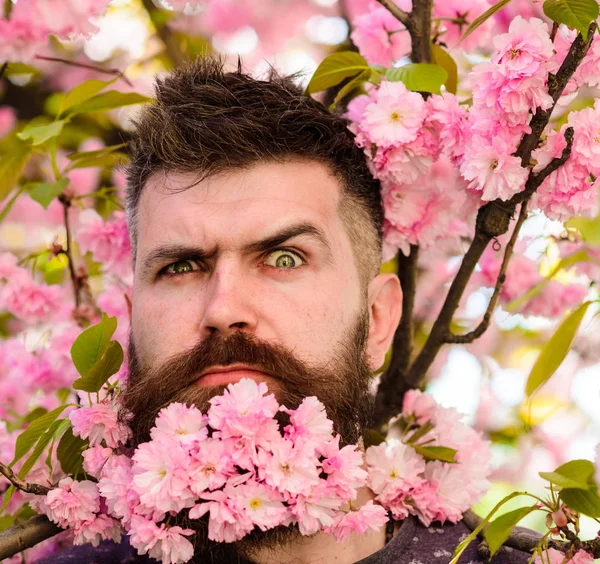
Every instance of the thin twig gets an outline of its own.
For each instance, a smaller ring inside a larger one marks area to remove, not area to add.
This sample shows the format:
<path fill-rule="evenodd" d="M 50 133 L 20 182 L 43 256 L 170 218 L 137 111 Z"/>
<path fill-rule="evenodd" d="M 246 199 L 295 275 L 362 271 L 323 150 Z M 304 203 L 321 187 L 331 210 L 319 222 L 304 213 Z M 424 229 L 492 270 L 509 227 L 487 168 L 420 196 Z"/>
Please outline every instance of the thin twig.
<path fill-rule="evenodd" d="M 445 343 L 462 344 L 471 343 L 475 340 L 483 335 L 489 326 L 505 281 L 508 265 L 513 253 L 518 234 L 527 216 L 527 208 L 528 202 L 526 201 L 521 204 L 519 216 L 509 242 L 506 246 L 501 266 L 492 296 L 482 320 L 478 326 L 472 331 L 463 335 L 456 335 L 450 332 L 445 336 Z"/>
<path fill-rule="evenodd" d="M 553 43 L 554 42 L 557 32 L 559 28 L 559 24 L 557 22 L 553 22 L 552 30 L 551 31 L 550 35 L 550 39 Z"/>
<path fill-rule="evenodd" d="M 63 206 L 63 216 L 66 235 L 66 247 L 63 252 L 67 258 L 70 275 L 72 282 L 75 303 L 75 307 L 79 308 L 81 301 L 81 293 L 82 285 L 80 277 L 76 274 L 72 250 L 72 238 L 69 219 L 69 210 L 71 206 L 70 200 L 62 194 L 58 198 Z"/>
<path fill-rule="evenodd" d="M 34 546 L 43 541 L 56 535 L 62 531 L 58 526 L 53 523 L 44 515 L 37 515 L 23 523 L 12 527 L 0 533 L 0 561 L 4 561 L 5 558 L 9 558 L 25 550 Z"/>
<path fill-rule="evenodd" d="M 38 495 L 45 495 L 52 489 L 45 486 L 26 482 L 18 477 L 11 468 L 0 462 L 0 472 L 7 479 L 17 488 L 23 492 Z"/>
<path fill-rule="evenodd" d="M 376 0 L 383 6 L 399 21 L 408 29 L 411 24 L 411 19 L 409 13 L 401 9 L 391 0 Z"/>
<path fill-rule="evenodd" d="M 67 59 L 55 57 L 51 57 L 39 55 L 35 55 L 35 59 L 62 63 L 71 66 L 92 70 L 102 74 L 109 74 L 123 79 L 129 86 L 134 87 L 133 83 L 124 75 L 124 72 L 117 68 L 111 69 L 106 69 L 102 67 L 74 61 Z"/>

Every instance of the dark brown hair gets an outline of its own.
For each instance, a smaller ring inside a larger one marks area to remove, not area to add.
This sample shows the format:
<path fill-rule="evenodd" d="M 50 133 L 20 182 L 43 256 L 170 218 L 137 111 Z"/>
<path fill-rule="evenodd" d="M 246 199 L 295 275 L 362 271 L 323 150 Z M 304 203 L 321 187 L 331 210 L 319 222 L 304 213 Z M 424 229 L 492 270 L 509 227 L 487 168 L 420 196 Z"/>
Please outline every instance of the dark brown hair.
<path fill-rule="evenodd" d="M 132 145 L 132 157 L 127 169 L 128 186 L 126 200 L 127 218 L 135 256 L 137 240 L 137 211 L 142 191 L 151 175 L 158 172 L 193 172 L 198 174 L 198 181 L 213 175 L 267 161 L 309 160 L 326 164 L 342 186 L 340 213 L 353 246 L 361 274 L 367 280 L 379 272 L 383 215 L 379 184 L 369 172 L 363 152 L 357 147 L 344 119 L 331 113 L 320 103 L 306 96 L 290 77 L 282 77 L 273 72 L 267 80 L 258 80 L 242 72 L 239 64 L 236 72 L 225 72 L 223 60 L 215 57 L 206 57 L 174 71 L 164 78 L 155 80 L 156 102 L 147 106 L 134 123 L 136 129 Z"/>

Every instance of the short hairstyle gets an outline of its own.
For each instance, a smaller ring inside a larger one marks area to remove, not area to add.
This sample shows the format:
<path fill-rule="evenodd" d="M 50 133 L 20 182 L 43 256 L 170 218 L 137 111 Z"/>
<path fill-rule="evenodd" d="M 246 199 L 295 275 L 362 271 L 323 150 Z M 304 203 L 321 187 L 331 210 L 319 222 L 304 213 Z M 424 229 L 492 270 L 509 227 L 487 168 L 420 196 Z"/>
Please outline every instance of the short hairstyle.
<path fill-rule="evenodd" d="M 204 57 L 175 70 L 164 78 L 157 78 L 155 85 L 156 100 L 144 108 L 134 121 L 131 159 L 127 167 L 126 213 L 134 256 L 137 248 L 137 216 L 141 194 L 149 178 L 157 172 L 190 172 L 198 174 L 198 182 L 213 175 L 266 162 L 285 162 L 291 160 L 315 161 L 326 165 L 341 185 L 339 212 L 352 244 L 361 279 L 365 282 L 378 273 L 380 265 L 383 216 L 380 187 L 369 171 L 363 151 L 356 146 L 346 120 L 330 112 L 319 102 L 305 95 L 291 77 L 283 77 L 272 71 L 267 80 L 258 80 L 242 72 L 240 64 L 235 72 L 225 72 L 223 59 L 215 57 Z"/>

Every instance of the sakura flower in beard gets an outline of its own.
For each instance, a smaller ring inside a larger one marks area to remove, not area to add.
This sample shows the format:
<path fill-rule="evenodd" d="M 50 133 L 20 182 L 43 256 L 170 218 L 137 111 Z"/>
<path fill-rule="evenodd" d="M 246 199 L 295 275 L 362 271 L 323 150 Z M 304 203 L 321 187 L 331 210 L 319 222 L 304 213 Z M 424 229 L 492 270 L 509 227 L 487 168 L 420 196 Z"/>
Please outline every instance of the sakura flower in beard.
<path fill-rule="evenodd" d="M 498 198 L 505 201 L 509 199 L 515 194 L 522 191 L 528 176 L 528 170 L 522 167 L 520 159 L 512 155 L 513 149 L 499 137 L 493 139 L 490 143 L 479 137 L 474 137 L 470 142 L 463 162 L 460 168 L 463 176 L 466 180 L 470 180 L 469 188 L 481 192 L 481 200 L 490 201 Z"/>
<path fill-rule="evenodd" d="M 173 440 L 163 439 L 159 441 L 152 441 L 139 445 L 132 458 L 134 463 L 132 467 L 133 477 L 133 489 L 139 497 L 141 502 L 157 519 L 166 513 L 172 511 L 177 512 L 194 504 L 195 496 L 188 487 L 190 458 L 181 445 Z"/>
<path fill-rule="evenodd" d="M 364 534 L 369 528 L 375 531 L 379 530 L 389 519 L 387 512 L 381 505 L 375 505 L 371 499 L 358 509 L 339 514 L 335 519 L 333 525 L 324 531 L 331 534 L 341 543 L 351 533 L 355 532 L 359 534 Z"/>
<path fill-rule="evenodd" d="M 159 440 L 163 438 L 173 439 L 188 448 L 192 446 L 192 443 L 197 443 L 206 439 L 208 435 L 207 422 L 207 417 L 194 406 L 189 407 L 181 403 L 171 403 L 160 411 L 156 419 L 155 424 L 150 433 L 152 440 Z"/>
<path fill-rule="evenodd" d="M 312 535 L 324 528 L 334 525 L 334 519 L 343 502 L 340 498 L 336 496 L 330 489 L 320 483 L 317 487 L 312 488 L 308 494 L 303 494 L 299 495 L 290 501 L 290 510 L 297 521 L 301 535 Z"/>
<path fill-rule="evenodd" d="M 164 523 L 158 526 L 155 522 L 133 515 L 129 532 L 131 545 L 142 555 L 146 554 L 165 564 L 176 564 L 190 560 L 194 554 L 193 545 L 185 537 L 195 533 L 190 529 L 183 529 L 177 526 L 167 527 Z"/>
<path fill-rule="evenodd" d="M 121 541 L 122 528 L 120 522 L 104 514 L 100 514 L 90 521 L 85 523 L 74 529 L 74 539 L 73 544 L 76 545 L 90 544 L 96 548 L 102 540 L 111 540 L 118 543 Z"/>
<path fill-rule="evenodd" d="M 291 410 L 283 406 L 279 410 L 289 414 L 291 424 L 285 427 L 285 437 L 293 441 L 299 438 L 320 443 L 331 440 L 333 431 L 333 422 L 327 416 L 324 406 L 316 397 L 313 396 L 304 398 L 298 409 Z"/>
<path fill-rule="evenodd" d="M 78 526 L 85 522 L 92 521 L 100 508 L 99 501 L 99 492 L 96 484 L 88 480 L 74 482 L 71 478 L 64 478 L 59 483 L 57 488 L 51 490 L 44 498 L 49 519 L 63 528 Z"/>
<path fill-rule="evenodd" d="M 106 502 L 110 514 L 119 519 L 127 526 L 131 518 L 134 508 L 139 507 L 140 502 L 139 497 L 132 486 L 133 473 L 131 469 L 132 461 L 127 457 L 122 455 L 111 457 L 104 466 L 98 485 L 99 490 Z"/>
<path fill-rule="evenodd" d="M 230 454 L 226 441 L 215 440 L 211 438 L 207 438 L 199 444 L 190 453 L 191 457 L 189 469 L 189 480 L 190 488 L 196 495 L 201 496 L 205 490 L 214 490 L 223 486 L 227 481 L 229 477 L 237 474 L 236 466 Z"/>
<path fill-rule="evenodd" d="M 104 440 L 107 446 L 111 448 L 116 448 L 120 443 L 124 443 L 128 440 L 130 433 L 129 429 L 118 421 L 118 407 L 116 402 L 112 401 L 107 401 L 95 404 L 90 407 L 83 407 L 74 411 L 69 415 L 73 428 L 74 435 L 85 439 L 89 439 L 90 446 L 94 446 Z"/>
<path fill-rule="evenodd" d="M 346 445 L 341 449 L 339 448 L 340 436 L 338 435 L 323 447 L 319 449 L 319 454 L 325 458 L 322 462 L 322 468 L 324 472 L 328 474 L 326 481 L 329 488 L 339 497 L 343 499 L 355 499 L 356 495 L 356 489 L 365 485 L 368 475 L 366 471 L 361 468 L 363 461 L 363 453 L 357 450 L 357 445 Z"/>
<path fill-rule="evenodd" d="M 267 385 L 263 382 L 258 383 L 248 378 L 244 378 L 235 384 L 229 384 L 223 395 L 211 398 L 211 406 L 208 411 L 208 423 L 214 429 L 220 431 L 219 438 L 240 437 L 255 437 L 264 433 L 263 425 L 268 425 L 278 411 L 279 405 L 273 394 L 265 395 L 268 390 Z"/>
<path fill-rule="evenodd" d="M 373 92 L 371 97 L 372 101 L 365 109 L 361 126 L 370 141 L 380 146 L 388 146 L 411 142 L 416 139 L 427 113 L 426 105 L 421 95 L 415 92 L 408 91 L 402 82 L 394 82 L 384 81 L 377 90 Z"/>
<path fill-rule="evenodd" d="M 492 58 L 492 62 L 503 66 L 508 70 L 511 75 L 519 75 L 530 76 L 540 73 L 548 72 L 545 68 L 547 62 L 553 55 L 553 44 L 549 36 L 549 29 L 547 24 L 538 18 L 533 18 L 526 20 L 520 16 L 516 16 L 510 24 L 508 33 L 497 35 L 493 41 L 496 52 Z"/>
<path fill-rule="evenodd" d="M 315 447 L 309 443 L 298 442 L 296 445 L 289 440 L 282 438 L 277 442 L 271 445 L 271 452 L 260 449 L 258 453 L 258 475 L 267 485 L 284 493 L 295 495 L 305 492 L 312 487 L 318 485 L 320 481 L 319 474 L 320 470 L 317 458 L 315 454 Z"/>
<path fill-rule="evenodd" d="M 188 515 L 192 519 L 198 519 L 208 512 L 209 513 L 208 538 L 218 542 L 234 542 L 240 539 L 255 527 L 248 517 L 237 511 L 229 495 L 222 490 L 215 490 L 217 491 L 204 493 L 201 498 L 208 501 L 198 504 L 191 508 Z"/>
<path fill-rule="evenodd" d="M 411 50 L 411 37 L 398 21 L 384 6 L 371 2 L 369 6 L 368 11 L 353 18 L 351 39 L 358 48 L 361 55 L 372 65 L 391 66 L 392 62 L 398 59 Z"/>
<path fill-rule="evenodd" d="M 265 531 L 290 521 L 291 516 L 289 510 L 283 505 L 281 494 L 253 480 L 247 482 L 235 487 L 225 487 L 224 491 L 230 498 L 230 506 L 234 507 L 236 512 L 242 515 L 254 525 Z"/>

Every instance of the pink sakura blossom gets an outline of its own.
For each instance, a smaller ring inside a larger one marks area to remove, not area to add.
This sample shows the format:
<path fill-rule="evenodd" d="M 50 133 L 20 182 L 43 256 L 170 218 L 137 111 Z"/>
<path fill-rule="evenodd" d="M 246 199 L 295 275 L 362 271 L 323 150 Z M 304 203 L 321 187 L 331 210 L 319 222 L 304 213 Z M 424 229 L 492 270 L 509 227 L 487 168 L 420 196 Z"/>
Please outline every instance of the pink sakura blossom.
<path fill-rule="evenodd" d="M 340 449 L 339 447 L 340 437 L 338 435 L 318 451 L 326 458 L 322 461 L 322 468 L 324 472 L 328 474 L 327 479 L 327 485 L 338 496 L 345 499 L 354 499 L 356 496 L 356 490 L 366 484 L 367 472 L 361 468 L 363 461 L 363 453 L 359 451 L 355 445 L 347 445 Z"/>
<path fill-rule="evenodd" d="M 400 519 L 406 518 L 410 510 L 409 500 L 414 491 L 422 486 L 424 482 L 421 475 L 425 469 L 424 459 L 416 453 L 414 449 L 396 439 L 390 439 L 380 445 L 369 447 L 366 452 L 366 460 L 368 468 L 368 485 L 376 495 L 376 499 L 386 508 L 392 511 L 395 518 Z"/>
<path fill-rule="evenodd" d="M 368 502 L 356 510 L 352 510 L 338 515 L 335 520 L 334 525 L 325 531 L 334 536 L 338 542 L 342 542 L 351 533 L 355 532 L 359 534 L 364 534 L 369 528 L 375 531 L 379 530 L 389 519 L 387 512 L 381 505 L 375 505 L 371 499 Z"/>
<path fill-rule="evenodd" d="M 50 286 L 44 283 L 38 283 L 28 276 L 12 277 L 0 293 L 0 306 L 5 308 L 18 318 L 29 324 L 39 323 L 48 321 L 59 312 L 62 305 L 66 299 L 66 294 L 63 287 L 56 285 Z"/>
<path fill-rule="evenodd" d="M 133 474 L 131 468 L 132 460 L 122 455 L 121 455 L 111 457 L 104 466 L 98 484 L 99 491 L 106 503 L 110 514 L 115 517 L 122 520 L 125 525 L 129 523 L 135 507 L 138 507 L 140 502 L 139 497 L 132 486 Z"/>
<path fill-rule="evenodd" d="M 1 138 L 8 134 L 15 126 L 17 122 L 16 113 L 12 107 L 8 106 L 2 106 L 0 109 L 0 138 Z"/>
<path fill-rule="evenodd" d="M 233 460 L 229 455 L 226 442 L 210 438 L 206 438 L 191 451 L 191 460 L 189 470 L 189 482 L 190 488 L 194 494 L 201 496 L 204 491 L 208 490 L 212 491 L 221 487 L 226 483 L 229 477 L 237 473 Z"/>
<path fill-rule="evenodd" d="M 425 102 L 420 94 L 407 90 L 402 82 L 394 82 L 384 81 L 377 90 L 372 91 L 371 103 L 366 106 L 364 111 L 363 120 L 360 125 L 369 140 L 380 146 L 389 146 L 404 143 L 408 143 L 416 139 L 427 113 Z"/>
<path fill-rule="evenodd" d="M 369 2 L 368 11 L 353 18 L 351 38 L 361 53 L 371 65 L 391 66 L 392 62 L 398 59 L 410 51 L 411 47 L 411 41 L 408 33 L 391 13 L 384 7 L 374 2 Z"/>
<path fill-rule="evenodd" d="M 578 550 L 574 555 L 571 561 L 574 564 L 594 564 L 595 560 L 593 555 L 588 552 L 584 550 Z"/>
<path fill-rule="evenodd" d="M 95 483 L 88 480 L 74 482 L 71 478 L 64 478 L 59 482 L 58 487 L 51 490 L 46 496 L 45 501 L 47 513 L 47 517 L 62 528 L 73 527 L 77 527 L 94 519 L 100 508 L 98 487 Z"/>
<path fill-rule="evenodd" d="M 534 560 L 534 564 L 563 564 L 565 561 L 566 555 L 562 552 L 553 548 L 548 549 L 543 551 L 543 556 L 541 557 L 536 554 Z M 575 560 L 571 560 L 572 563 Z"/>
<path fill-rule="evenodd" d="M 282 502 L 283 499 L 281 494 L 270 488 L 253 480 L 249 481 L 236 487 L 226 487 L 224 491 L 230 498 L 230 504 L 238 514 L 243 515 L 245 520 L 247 520 L 264 531 L 289 521 L 290 516 L 290 512 Z"/>
<path fill-rule="evenodd" d="M 201 413 L 195 406 L 189 407 L 181 403 L 172 403 L 160 411 L 156 419 L 155 426 L 151 431 L 151 435 L 152 439 L 159 440 L 162 438 L 173 439 L 182 444 L 189 446 L 193 443 L 204 441 L 208 435 L 207 422 L 207 417 Z"/>
<path fill-rule="evenodd" d="M 459 19 L 461 15 L 467 15 L 468 20 L 471 21 L 476 17 L 484 12 L 489 8 L 489 4 L 484 0 L 445 0 L 441 2 L 434 3 L 432 14 L 433 18 L 444 18 L 436 23 L 436 29 L 442 41 L 453 49 L 459 42 L 464 33 L 464 26 L 457 25 L 454 21 Z M 492 31 L 495 31 L 493 20 L 489 19 L 461 43 L 459 48 L 466 50 L 474 50 L 478 47 L 487 46 L 490 42 Z"/>
<path fill-rule="evenodd" d="M 501 137 L 495 137 L 488 143 L 484 138 L 476 138 L 471 141 L 469 153 L 467 153 L 461 166 L 461 173 L 465 179 L 471 181 L 468 188 L 480 192 L 483 201 L 490 201 L 495 199 L 508 200 L 515 194 L 523 190 L 528 176 L 528 170 L 522 167 L 520 159 L 512 155 L 513 150 Z"/>
<path fill-rule="evenodd" d="M 284 407 L 279 408 L 290 415 L 291 425 L 286 426 L 285 431 L 285 437 L 293 441 L 299 438 L 310 441 L 323 442 L 327 442 L 332 438 L 333 428 L 333 422 L 327 418 L 324 406 L 315 396 L 305 398 L 297 409 L 291 410 Z"/>
<path fill-rule="evenodd" d="M 98 444 L 85 449 L 82 454 L 83 458 L 83 468 L 88 474 L 98 478 L 100 475 L 102 469 L 107 462 L 113 455 L 113 448 L 103 447 Z"/>
<path fill-rule="evenodd" d="M 585 83 L 591 86 L 600 86 L 600 42 L 599 37 L 595 35 L 589 50 L 581 64 L 577 69 L 574 77 L 577 84 Z"/>
<path fill-rule="evenodd" d="M 440 96 L 434 94 L 428 98 L 427 103 L 430 109 L 428 121 L 436 124 L 439 129 L 439 143 L 443 152 L 455 161 L 461 159 L 464 153 L 464 149 L 466 132 L 466 118 L 467 112 L 465 107 L 460 105 L 457 97 L 450 93 L 445 93 Z"/>
<path fill-rule="evenodd" d="M 432 421 L 439 407 L 437 403 L 430 394 L 425 393 L 418 389 L 408 390 L 404 397 L 402 413 L 406 416 L 414 416 L 415 420 L 418 425 L 423 425 L 429 421 Z"/>
<path fill-rule="evenodd" d="M 574 308 L 582 303 L 585 299 L 589 290 L 587 285 L 574 283 L 566 285 L 551 279 L 543 288 L 540 293 L 527 302 L 519 312 L 525 315 L 533 315 L 546 317 L 552 319 L 560 317 L 566 311 Z"/>
<path fill-rule="evenodd" d="M 230 384 L 222 396 L 215 397 L 210 400 L 211 406 L 208 411 L 208 423 L 214 429 L 220 431 L 220 438 L 237 437 L 254 437 L 265 433 L 263 425 L 268 426 L 272 429 L 271 422 L 276 422 L 272 419 L 279 409 L 279 405 L 273 394 L 266 395 L 268 390 L 264 382 L 257 383 L 250 379 L 245 378 L 234 385 Z"/>
<path fill-rule="evenodd" d="M 342 500 L 326 487 L 320 485 L 312 489 L 308 495 L 298 495 L 295 499 L 291 501 L 290 509 L 298 524 L 299 530 L 302 535 L 312 535 L 324 528 L 333 526 L 336 515 L 342 504 Z"/>
<path fill-rule="evenodd" d="M 103 262 L 107 270 L 117 275 L 123 276 L 131 274 L 132 268 L 131 259 L 131 249 L 124 212 L 114 212 L 112 221 L 104 221 L 94 209 L 86 209 L 79 214 L 79 221 L 80 225 L 77 231 L 77 240 L 83 253 L 91 252 L 95 260 Z"/>
<path fill-rule="evenodd" d="M 131 545 L 142 555 L 147 554 L 152 558 L 160 561 L 164 564 L 175 564 L 186 562 L 192 558 L 194 552 L 192 543 L 184 537 L 195 533 L 190 529 L 183 529 L 177 526 L 167 527 L 164 523 L 159 526 L 154 522 L 138 516 L 133 516 L 131 521 L 130 536 Z"/>
<path fill-rule="evenodd" d="M 106 401 L 100 403 L 94 404 L 90 407 L 83 407 L 74 411 L 69 415 L 73 428 L 73 433 L 78 436 L 84 439 L 89 439 L 91 447 L 104 441 L 108 447 L 115 448 L 121 443 L 125 443 L 129 437 L 129 429 L 118 420 L 118 405 L 113 401 Z"/>
<path fill-rule="evenodd" d="M 90 544 L 97 546 L 104 540 L 111 540 L 118 543 L 121 542 L 122 527 L 118 521 L 104 514 L 100 514 L 90 521 L 86 522 L 82 524 L 74 530 L 74 545 Z"/>
<path fill-rule="evenodd" d="M 133 457 L 133 489 L 139 497 L 142 504 L 152 511 L 155 517 L 171 511 L 177 512 L 194 504 L 194 495 L 189 488 L 189 477 L 188 470 L 190 462 L 189 456 L 180 444 L 174 440 L 163 439 L 159 441 L 152 441 L 139 445 Z"/>

